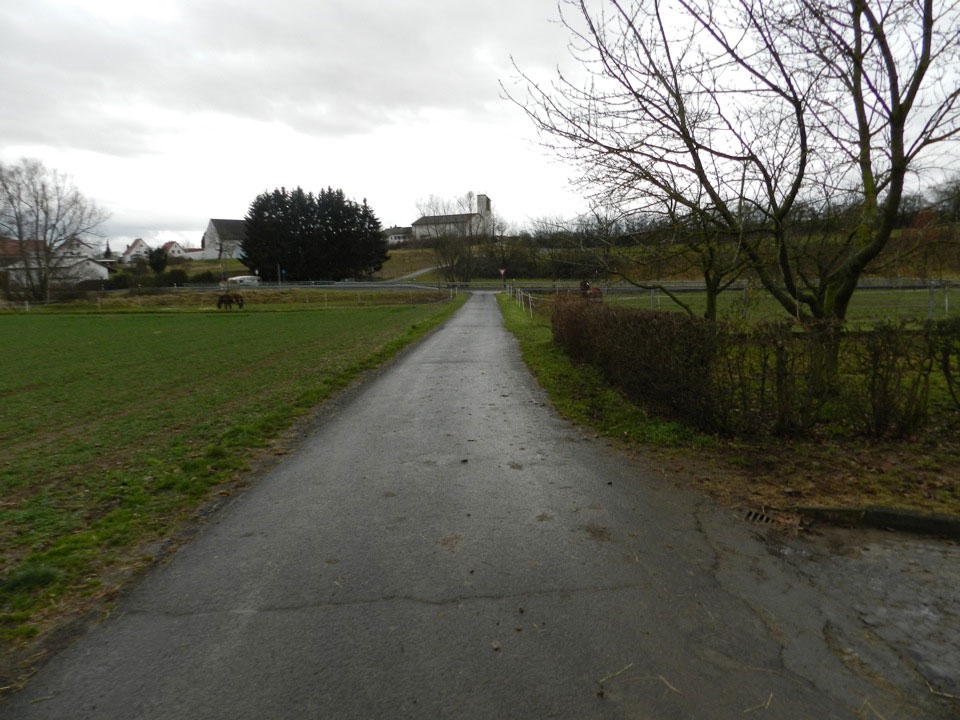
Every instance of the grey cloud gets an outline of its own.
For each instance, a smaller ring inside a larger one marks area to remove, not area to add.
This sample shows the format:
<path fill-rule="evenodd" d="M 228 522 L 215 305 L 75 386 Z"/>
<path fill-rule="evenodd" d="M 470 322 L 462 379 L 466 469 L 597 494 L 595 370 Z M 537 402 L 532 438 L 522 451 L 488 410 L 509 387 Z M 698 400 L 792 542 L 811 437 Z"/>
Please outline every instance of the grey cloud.
<path fill-rule="evenodd" d="M 430 109 L 452 109 L 483 115 L 498 95 L 499 67 L 507 68 L 510 52 L 534 64 L 554 62 L 557 48 L 546 21 L 556 13 L 554 4 L 546 1 L 489 0 L 485 3 L 425 0 L 385 3 L 368 0 L 346 2 L 289 0 L 243 7 L 220 0 L 183 0 L 180 20 L 171 23 L 142 21 L 131 27 L 34 1 L 0 9 L 0 96 L 14 99 L 0 113 L 0 136 L 9 141 L 40 142 L 124 155 L 146 152 L 153 121 L 149 118 L 116 120 L 109 109 L 140 102 L 180 112 L 213 111 L 250 119 L 285 122 L 300 131 L 335 137 L 360 132 Z M 481 48 L 499 66 L 495 69 L 474 59 Z"/>

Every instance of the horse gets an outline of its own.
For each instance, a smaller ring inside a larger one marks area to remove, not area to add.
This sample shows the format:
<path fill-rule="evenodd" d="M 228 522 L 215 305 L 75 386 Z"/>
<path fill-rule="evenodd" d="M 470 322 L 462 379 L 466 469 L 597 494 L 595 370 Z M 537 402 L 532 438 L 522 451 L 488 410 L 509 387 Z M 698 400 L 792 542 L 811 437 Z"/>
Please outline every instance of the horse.
<path fill-rule="evenodd" d="M 221 309 L 225 307 L 229 310 L 233 308 L 233 304 L 237 304 L 239 309 L 243 310 L 244 304 L 243 297 L 237 293 L 227 293 L 219 296 L 217 303 L 217 308 Z"/>

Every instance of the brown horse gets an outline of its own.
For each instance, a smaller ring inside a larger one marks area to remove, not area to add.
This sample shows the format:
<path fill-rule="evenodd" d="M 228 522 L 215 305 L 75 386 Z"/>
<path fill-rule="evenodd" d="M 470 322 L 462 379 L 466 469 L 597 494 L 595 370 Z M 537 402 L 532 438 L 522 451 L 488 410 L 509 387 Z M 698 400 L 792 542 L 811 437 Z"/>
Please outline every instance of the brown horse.
<path fill-rule="evenodd" d="M 221 309 L 225 307 L 232 310 L 233 304 L 237 304 L 239 309 L 243 310 L 244 304 L 243 297 L 237 293 L 227 293 L 219 296 L 217 303 L 217 308 Z"/>

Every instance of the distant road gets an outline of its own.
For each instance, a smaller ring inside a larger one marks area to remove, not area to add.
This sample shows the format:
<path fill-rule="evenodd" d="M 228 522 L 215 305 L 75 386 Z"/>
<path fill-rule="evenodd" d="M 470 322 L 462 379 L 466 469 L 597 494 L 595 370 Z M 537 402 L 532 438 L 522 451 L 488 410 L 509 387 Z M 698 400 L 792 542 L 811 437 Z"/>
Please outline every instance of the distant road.
<path fill-rule="evenodd" d="M 659 462 L 632 461 L 557 416 L 521 361 L 514 339 L 504 330 L 493 294 L 477 294 L 443 327 L 365 387 L 285 461 L 219 513 L 202 535 L 150 574 L 111 618 L 51 661 L 0 713 L 5 718 L 232 718 L 680 718 L 847 718 L 856 717 L 915 718 L 947 715 L 916 675 L 916 662 L 879 639 L 884 613 L 866 633 L 861 608 L 876 593 L 874 567 L 854 555 L 818 555 L 818 546 L 771 534 L 662 477 Z M 940 624 L 943 637 L 956 639 L 953 626 Z M 894 567 L 883 557 L 876 568 Z"/>
<path fill-rule="evenodd" d="M 398 282 L 413 279 L 433 271 L 437 269 L 437 266 L 425 268 L 399 277 L 389 279 L 388 282 Z"/>

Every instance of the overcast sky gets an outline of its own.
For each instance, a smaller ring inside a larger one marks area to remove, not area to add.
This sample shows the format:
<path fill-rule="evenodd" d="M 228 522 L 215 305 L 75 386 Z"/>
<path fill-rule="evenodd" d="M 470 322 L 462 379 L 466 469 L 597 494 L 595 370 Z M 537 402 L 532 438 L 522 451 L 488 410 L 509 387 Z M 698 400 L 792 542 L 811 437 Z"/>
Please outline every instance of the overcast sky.
<path fill-rule="evenodd" d="M 255 195 L 278 186 L 341 187 L 353 199 L 367 198 L 384 225 L 408 225 L 417 218 L 416 202 L 431 195 L 450 197 L 470 191 L 489 194 L 499 215 L 518 223 L 546 215 L 572 215 L 583 207 L 566 181 L 573 173 L 537 146 L 534 129 L 519 109 L 500 97 L 499 81 L 512 78 L 511 54 L 525 71 L 546 79 L 567 56 L 565 32 L 557 25 L 555 0 L 275 0 L 262 4 L 203 0 L 0 0 L 0 161 L 34 157 L 72 176 L 78 187 L 113 214 L 104 232 L 117 243 L 138 236 L 153 244 L 172 238 L 197 246 L 209 217 L 241 218 Z"/>

